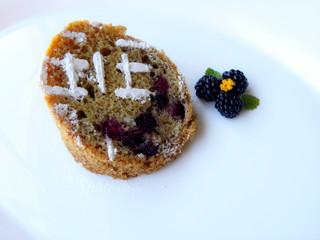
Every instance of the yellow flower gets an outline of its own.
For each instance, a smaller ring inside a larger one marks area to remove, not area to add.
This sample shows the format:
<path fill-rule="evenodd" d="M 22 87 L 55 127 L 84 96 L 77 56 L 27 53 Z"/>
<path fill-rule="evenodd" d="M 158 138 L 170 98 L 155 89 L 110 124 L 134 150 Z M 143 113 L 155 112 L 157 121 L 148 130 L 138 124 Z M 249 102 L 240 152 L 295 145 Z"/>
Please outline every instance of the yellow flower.
<path fill-rule="evenodd" d="M 220 85 L 220 89 L 225 92 L 226 92 L 233 89 L 233 87 L 235 84 L 235 82 L 230 78 L 226 79 L 223 79 L 221 84 Z"/>

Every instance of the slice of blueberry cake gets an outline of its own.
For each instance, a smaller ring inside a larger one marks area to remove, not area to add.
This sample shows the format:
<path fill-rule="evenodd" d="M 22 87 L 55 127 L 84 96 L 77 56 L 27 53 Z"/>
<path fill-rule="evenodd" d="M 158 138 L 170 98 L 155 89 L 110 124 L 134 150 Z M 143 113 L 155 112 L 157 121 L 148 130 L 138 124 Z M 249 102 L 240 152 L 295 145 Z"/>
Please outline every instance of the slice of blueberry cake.
<path fill-rule="evenodd" d="M 66 26 L 64 30 L 54 37 L 47 51 L 41 67 L 40 85 L 45 95 L 45 100 L 59 129 L 66 146 L 77 162 L 81 162 L 84 167 L 95 173 L 110 175 L 115 178 L 126 179 L 143 174 L 148 174 L 155 171 L 169 163 L 180 154 L 186 142 L 193 137 L 196 127 L 191 103 L 190 94 L 183 77 L 177 68 L 165 54 L 146 43 L 125 34 L 126 28 L 122 26 L 115 26 L 86 21 L 75 21 Z"/>

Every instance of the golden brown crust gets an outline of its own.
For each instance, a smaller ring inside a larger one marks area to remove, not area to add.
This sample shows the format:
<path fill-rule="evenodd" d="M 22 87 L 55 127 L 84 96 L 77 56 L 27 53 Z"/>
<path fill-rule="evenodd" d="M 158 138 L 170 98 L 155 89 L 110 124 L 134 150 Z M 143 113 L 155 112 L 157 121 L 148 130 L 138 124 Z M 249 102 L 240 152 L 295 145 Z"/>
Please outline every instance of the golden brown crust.
<path fill-rule="evenodd" d="M 94 173 L 110 175 L 115 178 L 126 179 L 143 174 L 149 174 L 159 169 L 178 157 L 187 141 L 193 138 L 196 130 L 196 122 L 191 101 L 190 93 L 183 79 L 182 92 L 186 115 L 179 129 L 179 133 L 175 139 L 174 143 L 176 147 L 175 151 L 169 152 L 150 157 L 146 159 L 133 154 L 129 154 L 125 152 L 119 152 L 113 161 L 110 161 L 106 150 L 94 145 L 85 137 L 80 147 L 72 129 L 72 125 L 66 121 L 65 117 L 58 114 L 54 109 L 57 104 L 63 102 L 67 102 L 66 97 L 58 95 L 45 95 L 45 100 L 58 127 L 62 138 L 67 148 L 77 162 L 81 163 L 85 168 Z M 68 41 L 59 34 L 53 38 L 53 39 L 45 55 L 51 58 L 63 59 L 63 55 L 66 51 L 66 47 L 70 51 L 74 48 L 78 48 L 72 41 Z M 126 27 L 120 26 L 104 25 L 100 24 L 102 31 L 113 39 L 117 39 L 121 38 L 138 40 L 130 36 L 125 35 Z M 46 69 L 48 76 L 55 76 L 47 80 L 47 84 L 51 86 L 63 86 L 61 75 L 57 75 L 57 70 L 53 65 Z M 69 24 L 65 29 L 76 32 L 88 32 L 88 28 L 92 28 L 88 21 L 76 21 Z M 182 77 L 178 71 L 176 65 L 165 55 L 163 51 L 157 51 L 156 53 L 159 58 L 168 65 L 168 69 L 172 69 L 176 76 Z M 75 102 L 75 106 L 84 107 Z"/>

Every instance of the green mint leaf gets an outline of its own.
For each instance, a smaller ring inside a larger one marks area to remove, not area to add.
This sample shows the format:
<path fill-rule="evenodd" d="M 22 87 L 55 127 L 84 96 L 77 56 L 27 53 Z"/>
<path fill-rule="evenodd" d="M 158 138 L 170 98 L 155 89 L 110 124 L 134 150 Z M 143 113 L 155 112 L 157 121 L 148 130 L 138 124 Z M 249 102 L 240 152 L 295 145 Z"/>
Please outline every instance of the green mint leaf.
<path fill-rule="evenodd" d="M 221 79 L 222 77 L 220 73 L 216 71 L 211 68 L 207 68 L 205 72 L 205 75 L 215 76 L 217 79 Z"/>
<path fill-rule="evenodd" d="M 260 104 L 260 100 L 256 97 L 251 95 L 246 94 L 242 94 L 244 95 L 241 95 L 241 99 L 243 104 L 243 109 L 248 110 L 252 110 L 256 109 L 259 105 Z"/>

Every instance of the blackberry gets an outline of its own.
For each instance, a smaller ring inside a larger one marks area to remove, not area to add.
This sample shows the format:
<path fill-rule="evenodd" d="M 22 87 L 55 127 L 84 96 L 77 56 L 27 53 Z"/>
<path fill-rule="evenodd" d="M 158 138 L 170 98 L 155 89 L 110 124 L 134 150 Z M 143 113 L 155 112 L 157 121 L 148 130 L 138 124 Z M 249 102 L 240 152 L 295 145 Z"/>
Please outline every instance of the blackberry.
<path fill-rule="evenodd" d="M 233 80 L 235 84 L 232 89 L 227 92 L 234 95 L 239 95 L 245 92 L 245 91 L 249 84 L 248 83 L 247 79 L 241 71 L 232 69 L 230 71 L 226 71 L 222 74 L 222 78 L 225 79 L 231 79 Z"/>
<path fill-rule="evenodd" d="M 199 79 L 195 86 L 196 94 L 199 98 L 203 99 L 208 102 L 213 101 L 215 100 L 220 91 L 220 87 L 219 86 L 221 82 L 221 80 L 218 80 L 216 77 L 208 75 L 204 75 L 201 79 Z"/>
<path fill-rule="evenodd" d="M 135 120 L 136 124 L 139 130 L 143 133 L 151 133 L 155 131 L 155 129 L 158 125 L 156 120 L 151 113 L 141 113 Z"/>
<path fill-rule="evenodd" d="M 124 145 L 124 146 L 128 147 L 134 151 L 135 151 L 139 148 L 140 144 L 142 144 L 145 140 L 145 139 L 142 132 L 138 130 L 130 130 L 125 132 L 123 138 L 122 137 L 122 142 Z"/>
<path fill-rule="evenodd" d="M 242 109 L 242 102 L 239 96 L 234 95 L 221 91 L 221 92 L 217 97 L 216 101 L 215 106 L 220 113 L 227 118 L 233 118 L 237 116 L 240 112 Z"/>
<path fill-rule="evenodd" d="M 144 154 L 144 155 L 149 157 L 154 155 L 158 153 L 157 152 L 159 147 L 159 145 L 154 145 L 154 143 L 152 142 L 148 142 L 146 143 L 142 143 L 139 148 L 138 153 L 140 153 Z"/>
<path fill-rule="evenodd" d="M 155 78 L 155 82 L 154 82 L 153 86 L 158 93 L 162 95 L 166 95 L 167 92 L 170 86 L 166 78 L 162 75 L 157 75 Z"/>
<path fill-rule="evenodd" d="M 151 101 L 152 101 L 154 106 L 155 106 L 160 110 L 162 110 L 168 105 L 169 101 L 168 96 L 165 94 L 157 94 L 156 96 L 152 96 L 151 94 Z"/>
<path fill-rule="evenodd" d="M 168 111 L 175 120 L 183 120 L 185 117 L 185 108 L 183 104 L 179 101 L 177 102 L 171 103 L 169 107 L 168 106 Z"/>
<path fill-rule="evenodd" d="M 121 140 L 125 131 L 121 124 L 118 120 L 114 119 L 105 119 L 103 122 L 97 125 L 96 124 L 96 129 L 101 132 L 101 133 L 104 137 L 108 136 L 110 138 L 114 140 Z"/>

